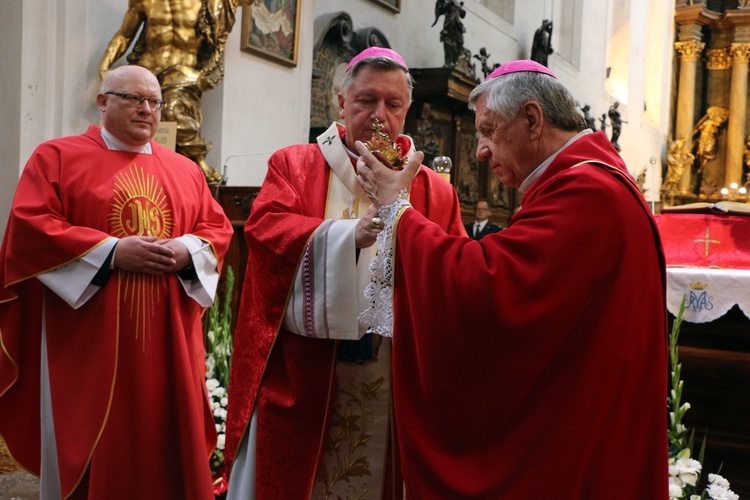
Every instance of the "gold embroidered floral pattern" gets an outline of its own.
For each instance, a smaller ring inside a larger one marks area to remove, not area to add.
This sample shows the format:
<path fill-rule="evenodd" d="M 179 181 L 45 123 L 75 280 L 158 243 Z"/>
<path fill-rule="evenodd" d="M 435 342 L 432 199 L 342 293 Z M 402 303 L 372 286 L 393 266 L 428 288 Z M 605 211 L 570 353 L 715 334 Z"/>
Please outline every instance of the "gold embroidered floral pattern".
<path fill-rule="evenodd" d="M 370 427 L 375 417 L 373 402 L 382 396 L 378 393 L 386 378 L 380 377 L 371 382 L 363 382 L 350 378 L 348 383 L 339 389 L 346 397 L 343 403 L 337 403 L 332 418 L 331 431 L 328 438 L 327 451 L 333 460 L 325 460 L 319 473 L 316 493 L 323 493 L 318 497 L 328 499 L 363 499 L 369 497 L 369 489 L 365 480 L 359 484 L 352 479 L 372 475 L 370 462 L 365 451 L 373 438 Z"/>

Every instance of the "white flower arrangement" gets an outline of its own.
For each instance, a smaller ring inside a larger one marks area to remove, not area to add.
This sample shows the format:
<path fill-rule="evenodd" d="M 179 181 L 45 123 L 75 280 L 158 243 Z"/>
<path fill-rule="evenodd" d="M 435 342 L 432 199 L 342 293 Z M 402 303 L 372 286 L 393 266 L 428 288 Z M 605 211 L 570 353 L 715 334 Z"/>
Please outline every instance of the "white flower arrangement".
<path fill-rule="evenodd" d="M 228 398 L 225 397 L 226 391 L 215 378 L 211 378 L 206 381 L 209 396 L 211 403 L 211 407 L 214 418 L 216 429 L 218 436 L 215 454 L 221 453 L 220 462 L 223 461 L 223 455 L 226 427 L 226 409 Z"/>
<path fill-rule="evenodd" d="M 668 395 L 669 417 L 668 435 L 669 447 L 669 499 L 703 500 L 707 499 L 720 500 L 738 500 L 739 496 L 731 490 L 729 482 L 718 474 L 709 474 L 707 488 L 703 491 L 699 490 L 698 485 L 702 470 L 702 464 L 705 448 L 705 439 L 702 446 L 697 459 L 692 458 L 693 454 L 693 432 L 689 433 L 682 421 L 685 414 L 690 408 L 689 402 L 681 403 L 683 384 L 681 377 L 681 363 L 679 363 L 679 348 L 677 344 L 685 306 L 684 296 L 679 311 L 673 323 L 669 338 L 669 343 L 671 366 L 670 390 Z"/>
<path fill-rule="evenodd" d="M 224 472 L 224 456 L 229 376 L 233 337 L 231 330 L 232 317 L 231 306 L 234 284 L 234 274 L 230 265 L 226 270 L 226 291 L 221 306 L 216 299 L 209 309 L 207 317 L 208 321 L 206 339 L 206 387 L 218 437 L 216 447 L 210 458 L 211 469 L 215 479 L 215 491 L 217 495 L 226 489 L 226 480 Z"/>

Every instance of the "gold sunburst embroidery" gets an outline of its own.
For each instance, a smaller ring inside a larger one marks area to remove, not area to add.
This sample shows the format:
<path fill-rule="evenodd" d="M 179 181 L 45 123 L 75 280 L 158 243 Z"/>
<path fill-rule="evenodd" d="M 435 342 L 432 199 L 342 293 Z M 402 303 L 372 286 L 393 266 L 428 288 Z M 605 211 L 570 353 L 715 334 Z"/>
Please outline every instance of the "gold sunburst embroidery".
<path fill-rule="evenodd" d="M 168 238 L 171 234 L 173 223 L 172 211 L 169 206 L 163 189 L 155 177 L 134 164 L 117 174 L 113 188 L 114 194 L 108 219 L 112 235 L 121 238 L 129 236 L 154 236 L 160 239 Z M 165 276 L 154 276 L 141 273 L 123 272 L 120 276 L 120 284 L 122 291 L 121 307 L 133 318 L 136 325 L 135 340 L 140 338 L 145 351 L 147 337 L 150 337 L 150 321 L 155 315 L 157 303 L 161 301 L 160 291 L 165 281 Z"/>
<path fill-rule="evenodd" d="M 109 220 L 113 236 L 122 237 L 134 235 L 145 236 L 155 236 L 161 239 L 169 237 L 172 227 L 172 213 L 166 202 L 166 195 L 153 175 L 147 174 L 139 167 L 132 165 L 127 171 L 123 171 L 118 174 L 115 181 L 112 209 Z"/>

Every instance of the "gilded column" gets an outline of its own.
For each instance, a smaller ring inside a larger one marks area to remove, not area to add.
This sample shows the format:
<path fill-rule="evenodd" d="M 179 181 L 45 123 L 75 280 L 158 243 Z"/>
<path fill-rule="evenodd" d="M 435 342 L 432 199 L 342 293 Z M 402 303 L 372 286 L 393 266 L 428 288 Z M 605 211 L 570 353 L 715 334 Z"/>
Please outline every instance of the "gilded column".
<path fill-rule="evenodd" d="M 684 140 L 687 151 L 692 150 L 692 141 L 695 112 L 695 103 L 697 64 L 698 59 L 705 46 L 703 42 L 697 40 L 675 41 L 675 49 L 680 57 L 677 106 L 675 133 L 675 140 Z M 684 193 L 690 192 L 691 169 L 685 169 L 679 184 L 679 190 Z"/>
<path fill-rule="evenodd" d="M 729 107 L 729 93 L 731 78 L 731 59 L 729 45 L 731 41 L 731 33 L 720 23 L 714 23 L 712 27 L 710 49 L 705 50 L 707 75 L 706 86 L 706 99 L 705 112 L 696 125 L 694 131 L 694 139 L 698 141 L 697 154 L 701 171 L 700 179 L 701 183 L 699 194 L 701 198 L 714 198 L 719 196 L 719 191 L 724 185 L 726 158 L 727 130 L 726 117 L 722 120 L 714 121 L 717 112 L 722 113 L 728 113 Z"/>
<path fill-rule="evenodd" d="M 727 154 L 725 172 L 725 186 L 735 183 L 742 185 L 743 157 L 745 138 L 745 128 L 747 97 L 748 71 L 748 63 L 750 59 L 750 43 L 734 43 L 729 47 L 732 60 L 732 69 L 729 104 L 730 113 L 728 118 L 727 141 Z"/>
<path fill-rule="evenodd" d="M 709 71 L 708 87 L 708 99 L 709 105 L 714 105 L 724 107 L 728 107 L 728 102 L 721 91 L 724 86 L 724 78 L 720 72 L 731 69 L 731 58 L 729 48 L 715 48 L 706 50 L 706 67 Z"/>
<path fill-rule="evenodd" d="M 730 113 L 727 125 L 727 140 L 724 182 L 725 187 L 733 183 L 743 184 L 744 151 L 746 134 L 748 75 L 748 62 L 750 58 L 750 10 L 743 6 L 739 9 L 727 9 L 721 22 L 731 28 L 732 37 L 729 49 L 732 60 L 732 65 L 729 95 L 729 107 Z"/>
<path fill-rule="evenodd" d="M 675 8 L 675 21 L 677 25 L 677 40 L 674 45 L 675 51 L 679 57 L 679 70 L 677 87 L 676 114 L 673 141 L 683 141 L 687 151 L 692 151 L 693 129 L 695 124 L 696 102 L 698 63 L 705 46 L 702 40 L 703 36 L 703 27 L 716 22 L 719 18 L 718 14 L 704 8 L 703 2 L 693 0 L 689 2 L 676 1 Z M 680 177 L 677 190 L 684 194 L 690 194 L 694 168 L 685 168 Z"/>

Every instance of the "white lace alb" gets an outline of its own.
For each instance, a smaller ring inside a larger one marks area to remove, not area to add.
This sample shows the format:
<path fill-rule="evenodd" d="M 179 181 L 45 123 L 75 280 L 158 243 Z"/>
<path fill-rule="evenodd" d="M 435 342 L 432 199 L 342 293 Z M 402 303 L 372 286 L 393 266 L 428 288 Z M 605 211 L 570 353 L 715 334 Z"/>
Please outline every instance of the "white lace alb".
<path fill-rule="evenodd" d="M 371 282 L 365 288 L 364 295 L 370 302 L 370 306 L 359 315 L 359 322 L 369 326 L 369 332 L 392 338 L 394 318 L 393 309 L 393 255 L 394 245 L 393 238 L 394 226 L 400 214 L 411 205 L 408 200 L 408 194 L 406 190 L 402 190 L 394 203 L 380 207 L 379 212 L 383 225 L 383 229 L 376 238 L 377 253 L 370 263 Z"/>

